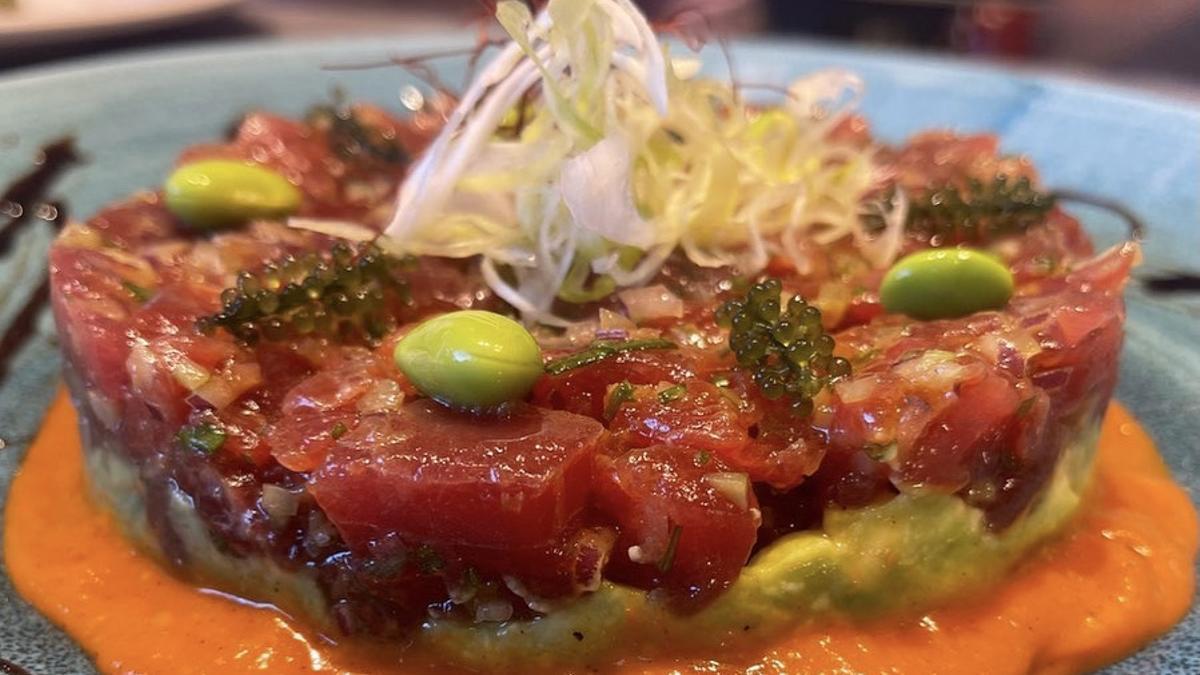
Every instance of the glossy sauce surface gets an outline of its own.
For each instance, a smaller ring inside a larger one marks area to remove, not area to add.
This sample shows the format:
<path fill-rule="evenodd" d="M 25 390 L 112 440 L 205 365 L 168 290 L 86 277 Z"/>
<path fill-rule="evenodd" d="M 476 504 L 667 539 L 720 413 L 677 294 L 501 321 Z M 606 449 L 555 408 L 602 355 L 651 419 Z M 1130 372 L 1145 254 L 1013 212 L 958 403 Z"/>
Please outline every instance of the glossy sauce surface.
<path fill-rule="evenodd" d="M 952 673 L 1066 673 L 1086 670 L 1121 658 L 1167 630 L 1188 611 L 1194 588 L 1193 562 L 1197 544 L 1197 514 L 1186 494 L 1173 482 L 1148 436 L 1123 408 L 1114 403 L 1103 425 L 1094 488 L 1077 523 L 1060 539 L 1046 546 L 985 596 L 915 617 L 896 617 L 865 624 L 800 628 L 774 644 L 724 652 L 718 661 L 627 659 L 611 671 L 627 673 L 692 672 L 741 672 L 752 665 L 767 673 L 840 672 Z M 60 394 L 11 489 L 6 515 L 5 554 L 9 572 L 19 592 L 78 641 L 104 672 L 203 673 L 415 672 L 425 670 L 408 654 L 331 642 L 274 609 L 236 601 L 178 580 L 125 540 L 113 518 L 90 502 L 84 480 L 75 415 L 65 394 Z"/>

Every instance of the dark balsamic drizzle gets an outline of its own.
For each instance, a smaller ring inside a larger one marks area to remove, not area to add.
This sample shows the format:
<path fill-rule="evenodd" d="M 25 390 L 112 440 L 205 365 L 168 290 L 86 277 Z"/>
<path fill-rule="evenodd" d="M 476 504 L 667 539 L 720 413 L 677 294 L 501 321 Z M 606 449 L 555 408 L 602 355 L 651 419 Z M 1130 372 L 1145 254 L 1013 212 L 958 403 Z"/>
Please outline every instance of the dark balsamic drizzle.
<path fill-rule="evenodd" d="M 67 211 L 63 202 L 48 199 L 47 192 L 62 173 L 84 160 L 76 148 L 74 138 L 65 136 L 42 147 L 36 156 L 33 168 L 9 184 L 0 195 L 0 256 L 7 253 L 16 234 L 26 225 L 40 220 L 59 227 L 66 221 Z M 4 375 L 17 347 L 32 335 L 36 329 L 38 313 L 49 297 L 49 281 L 44 276 L 41 282 L 18 312 L 0 338 L 0 378 Z M 0 659 L 0 673 L 25 672 L 6 670 L 11 664 Z"/>
<path fill-rule="evenodd" d="M 20 666 L 0 657 L 0 674 L 5 675 L 30 675 L 29 672 Z"/>
<path fill-rule="evenodd" d="M 6 253 L 11 243 L 13 236 L 30 217 L 58 224 L 65 222 L 65 211 L 60 203 L 47 201 L 46 193 L 55 180 L 66 170 L 83 160 L 76 148 L 74 138 L 64 137 L 42 147 L 34 160 L 34 167 L 11 183 L 0 196 L 0 216 L 7 220 L 0 220 L 0 255 Z"/>
<path fill-rule="evenodd" d="M 37 330 L 37 320 L 41 309 L 49 299 L 49 278 L 45 276 L 9 324 L 7 328 L 0 337 L 0 379 L 4 378 L 7 374 L 11 359 L 15 354 L 19 346 Z"/>
<path fill-rule="evenodd" d="M 1184 272 L 1172 272 L 1141 278 L 1140 281 L 1146 290 L 1151 293 L 1160 294 L 1193 293 L 1200 292 L 1200 274 Z"/>

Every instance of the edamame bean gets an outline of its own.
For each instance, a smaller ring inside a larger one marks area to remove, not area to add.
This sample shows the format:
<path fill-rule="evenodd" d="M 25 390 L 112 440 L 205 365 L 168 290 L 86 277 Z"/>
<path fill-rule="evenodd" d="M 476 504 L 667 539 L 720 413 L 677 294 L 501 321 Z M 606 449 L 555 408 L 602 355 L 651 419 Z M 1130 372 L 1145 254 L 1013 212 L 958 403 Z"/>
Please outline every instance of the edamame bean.
<path fill-rule="evenodd" d="M 526 397 L 543 370 L 540 348 L 530 333 L 519 323 L 501 315 L 485 311 L 467 310 L 437 316 L 419 325 L 397 344 L 394 351 L 394 361 L 414 385 L 425 394 L 447 405 L 463 408 L 485 408 Z"/>
<path fill-rule="evenodd" d="M 294 212 L 300 206 L 301 196 L 299 190 L 280 174 L 263 167 L 230 160 L 202 160 L 180 166 L 168 178 L 164 185 L 166 204 L 169 210 L 189 225 L 203 229 L 215 229 L 235 226 L 256 218 L 281 218 Z"/>
<path fill-rule="evenodd" d="M 1014 282 L 1010 270 L 995 257 L 985 252 L 967 248 L 947 248 L 926 250 L 909 255 L 895 263 L 884 277 L 880 293 L 882 303 L 886 310 L 925 320 L 955 318 L 990 309 L 999 309 L 1007 303 L 1014 290 Z"/>

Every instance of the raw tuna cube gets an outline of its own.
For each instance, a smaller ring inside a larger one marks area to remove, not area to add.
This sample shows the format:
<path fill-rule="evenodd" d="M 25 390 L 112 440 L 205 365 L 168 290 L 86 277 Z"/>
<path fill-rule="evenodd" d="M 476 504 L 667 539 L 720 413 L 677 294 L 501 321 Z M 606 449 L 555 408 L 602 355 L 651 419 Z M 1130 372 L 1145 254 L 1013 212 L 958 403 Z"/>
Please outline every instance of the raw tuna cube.
<path fill-rule="evenodd" d="M 616 457 L 601 456 L 597 458 L 596 495 L 599 508 L 616 522 L 621 534 L 612 557 L 610 577 L 643 587 L 663 587 L 669 591 L 673 600 L 683 604 L 702 603 L 734 582 L 749 557 L 760 520 L 757 502 L 746 474 L 733 473 L 715 457 L 690 448 L 655 445 Z"/>
<path fill-rule="evenodd" d="M 400 413 L 366 416 L 354 430 L 341 438 L 322 468 L 313 476 L 311 488 L 321 506 L 351 546 L 360 546 L 393 532 L 408 541 L 502 548 L 531 547 L 551 544 L 583 507 L 588 499 L 592 458 L 604 429 L 593 420 L 570 413 L 523 407 L 504 417 L 487 417 L 455 412 L 427 399 L 405 404 Z"/>

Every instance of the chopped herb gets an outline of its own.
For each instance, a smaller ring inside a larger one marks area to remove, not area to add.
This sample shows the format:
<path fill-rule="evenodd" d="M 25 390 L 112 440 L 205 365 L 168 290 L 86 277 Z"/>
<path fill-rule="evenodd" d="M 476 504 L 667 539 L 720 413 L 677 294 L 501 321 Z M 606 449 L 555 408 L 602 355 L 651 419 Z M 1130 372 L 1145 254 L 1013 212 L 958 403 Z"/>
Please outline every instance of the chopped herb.
<path fill-rule="evenodd" d="M 660 403 L 667 404 L 681 399 L 686 393 L 686 387 L 680 383 L 662 390 L 658 393 L 657 397 Z"/>
<path fill-rule="evenodd" d="M 353 247 L 340 242 L 327 252 L 311 253 L 298 258 L 289 255 L 269 263 L 258 273 L 244 271 L 238 275 L 236 285 L 221 294 L 223 306 L 219 313 L 199 319 L 196 327 L 205 334 L 222 327 L 245 343 L 253 343 L 261 339 L 276 340 L 308 335 L 375 341 L 387 333 L 396 321 L 390 310 L 408 301 L 408 287 L 400 273 L 409 261 L 387 255 L 371 244 Z"/>
<path fill-rule="evenodd" d="M 659 349 L 673 349 L 677 346 L 669 340 L 658 338 L 649 338 L 623 341 L 607 340 L 598 340 L 582 351 L 552 361 L 546 364 L 545 371 L 552 375 L 559 375 L 574 369 L 592 364 L 625 352 Z"/>
<path fill-rule="evenodd" d="M 177 443 L 185 449 L 210 455 L 216 452 L 224 445 L 226 438 L 226 433 L 214 425 L 203 423 L 199 424 L 186 426 L 180 429 L 176 436 Z"/>
<path fill-rule="evenodd" d="M 433 574 L 445 568 L 445 562 L 439 554 L 431 547 L 427 545 L 421 545 L 415 549 L 415 563 L 422 574 Z"/>
<path fill-rule="evenodd" d="M 126 280 L 122 280 L 121 285 L 134 299 L 140 303 L 144 303 L 153 297 L 153 291 L 149 289 Z"/>
<path fill-rule="evenodd" d="M 694 458 L 694 462 L 697 467 L 702 467 L 707 465 L 711 460 L 711 454 L 707 451 L 701 451 L 697 452 Z"/>
<path fill-rule="evenodd" d="M 791 399 L 794 411 L 803 415 L 811 414 L 814 397 L 823 389 L 851 374 L 851 363 L 844 358 L 833 356 L 834 338 L 823 329 L 820 309 L 810 305 L 800 296 L 793 296 L 785 309 L 782 305 L 782 284 L 778 279 L 770 278 L 751 287 L 745 298 L 728 301 L 718 309 L 716 316 L 718 324 L 730 329 L 728 341 L 739 367 L 751 373 L 755 382 L 767 398 L 777 399 L 785 395 Z"/>
<path fill-rule="evenodd" d="M 345 434 L 348 430 L 347 426 L 343 422 L 339 421 L 332 426 L 329 433 L 332 438 L 336 440 Z"/>
<path fill-rule="evenodd" d="M 609 395 L 605 405 L 604 415 L 606 419 L 612 420 L 622 404 L 632 399 L 634 392 L 633 385 L 628 381 L 624 381 L 614 386 Z"/>
<path fill-rule="evenodd" d="M 711 377 L 711 381 L 717 388 L 729 388 L 732 384 L 732 379 L 726 374 L 718 374 Z"/>
<path fill-rule="evenodd" d="M 657 562 L 657 567 L 660 572 L 664 574 L 670 571 L 673 566 L 677 552 L 679 541 L 682 531 L 682 526 L 678 525 L 674 525 L 671 531 L 666 551 L 661 559 Z"/>

